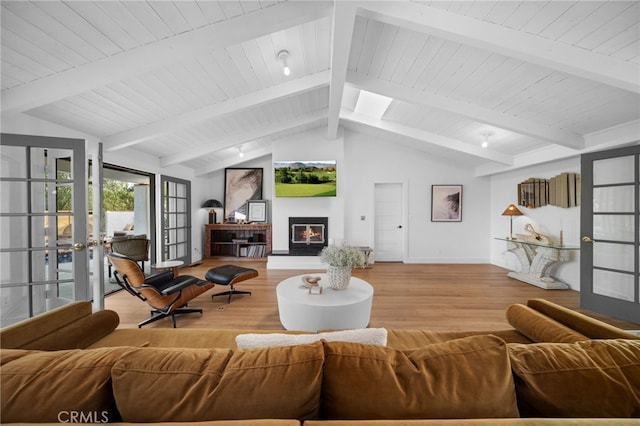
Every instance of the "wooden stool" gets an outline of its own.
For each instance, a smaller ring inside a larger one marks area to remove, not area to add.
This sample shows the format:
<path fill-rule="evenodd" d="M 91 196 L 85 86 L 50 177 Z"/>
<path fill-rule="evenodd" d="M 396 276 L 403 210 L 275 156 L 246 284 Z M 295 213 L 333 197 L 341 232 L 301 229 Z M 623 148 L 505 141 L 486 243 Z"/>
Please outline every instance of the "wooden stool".
<path fill-rule="evenodd" d="M 213 294 L 212 298 L 217 296 L 228 295 L 228 303 L 230 303 L 233 294 L 252 294 L 248 291 L 242 291 L 234 289 L 234 284 L 256 277 L 259 273 L 254 269 L 241 267 L 233 265 L 224 265 L 213 268 L 207 271 L 205 275 L 205 280 L 220 285 L 229 285 L 230 289 L 224 292 Z"/>

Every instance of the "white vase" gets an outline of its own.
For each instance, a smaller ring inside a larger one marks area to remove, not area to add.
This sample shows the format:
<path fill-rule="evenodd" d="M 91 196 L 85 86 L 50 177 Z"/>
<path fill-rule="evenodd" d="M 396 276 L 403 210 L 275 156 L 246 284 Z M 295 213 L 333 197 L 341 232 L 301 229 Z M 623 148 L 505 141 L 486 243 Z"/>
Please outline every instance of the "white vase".
<path fill-rule="evenodd" d="M 329 266 L 327 269 L 327 277 L 329 282 L 329 286 L 335 290 L 344 290 L 348 287 L 351 277 L 352 267 L 345 267 Z"/>

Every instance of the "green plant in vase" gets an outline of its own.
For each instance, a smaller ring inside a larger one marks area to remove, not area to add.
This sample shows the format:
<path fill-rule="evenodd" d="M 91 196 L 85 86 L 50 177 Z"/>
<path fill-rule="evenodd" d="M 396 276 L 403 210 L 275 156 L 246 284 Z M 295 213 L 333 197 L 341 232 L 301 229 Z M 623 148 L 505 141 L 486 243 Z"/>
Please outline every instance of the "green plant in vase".
<path fill-rule="evenodd" d="M 328 265 L 327 271 L 327 275 L 330 287 L 335 290 L 343 290 L 347 288 L 351 277 L 351 272 L 354 267 L 363 267 L 366 263 L 366 258 L 360 249 L 356 247 L 345 245 L 330 245 L 323 248 L 320 254 L 321 262 Z"/>

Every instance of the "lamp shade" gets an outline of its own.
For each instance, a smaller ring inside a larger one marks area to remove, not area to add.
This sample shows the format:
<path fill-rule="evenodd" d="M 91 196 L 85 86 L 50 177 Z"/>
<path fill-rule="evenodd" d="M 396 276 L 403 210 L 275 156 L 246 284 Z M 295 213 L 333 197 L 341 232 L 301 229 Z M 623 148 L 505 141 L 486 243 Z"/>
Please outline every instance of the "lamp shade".
<path fill-rule="evenodd" d="M 219 201 L 214 199 L 210 199 L 203 202 L 203 203 L 201 207 L 203 208 L 222 207 L 223 207 L 222 203 Z"/>
<path fill-rule="evenodd" d="M 510 204 L 504 211 L 501 215 L 508 216 L 519 216 L 524 214 L 513 204 Z"/>

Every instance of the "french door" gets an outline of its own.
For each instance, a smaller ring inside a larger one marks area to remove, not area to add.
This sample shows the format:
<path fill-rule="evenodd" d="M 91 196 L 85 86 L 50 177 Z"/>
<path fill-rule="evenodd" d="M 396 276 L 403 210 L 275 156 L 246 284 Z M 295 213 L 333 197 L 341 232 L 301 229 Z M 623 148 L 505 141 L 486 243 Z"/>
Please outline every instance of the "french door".
<path fill-rule="evenodd" d="M 631 147 L 583 155 L 581 159 L 582 181 L 581 232 L 582 236 L 581 251 L 581 307 L 590 310 L 636 323 L 640 323 L 640 177 L 640 146 L 636 145 Z"/>
<path fill-rule="evenodd" d="M 87 236 L 88 222 L 86 165 L 84 140 L 8 134 L 1 134 L 0 139 L 0 296 L 2 327 L 75 300 L 89 300 L 89 262 Z"/>
<path fill-rule="evenodd" d="M 180 179 L 166 176 L 161 176 L 163 221 L 162 222 L 162 242 L 161 253 L 162 261 L 169 260 L 179 260 L 187 264 L 191 264 L 191 204 L 190 181 Z"/>

